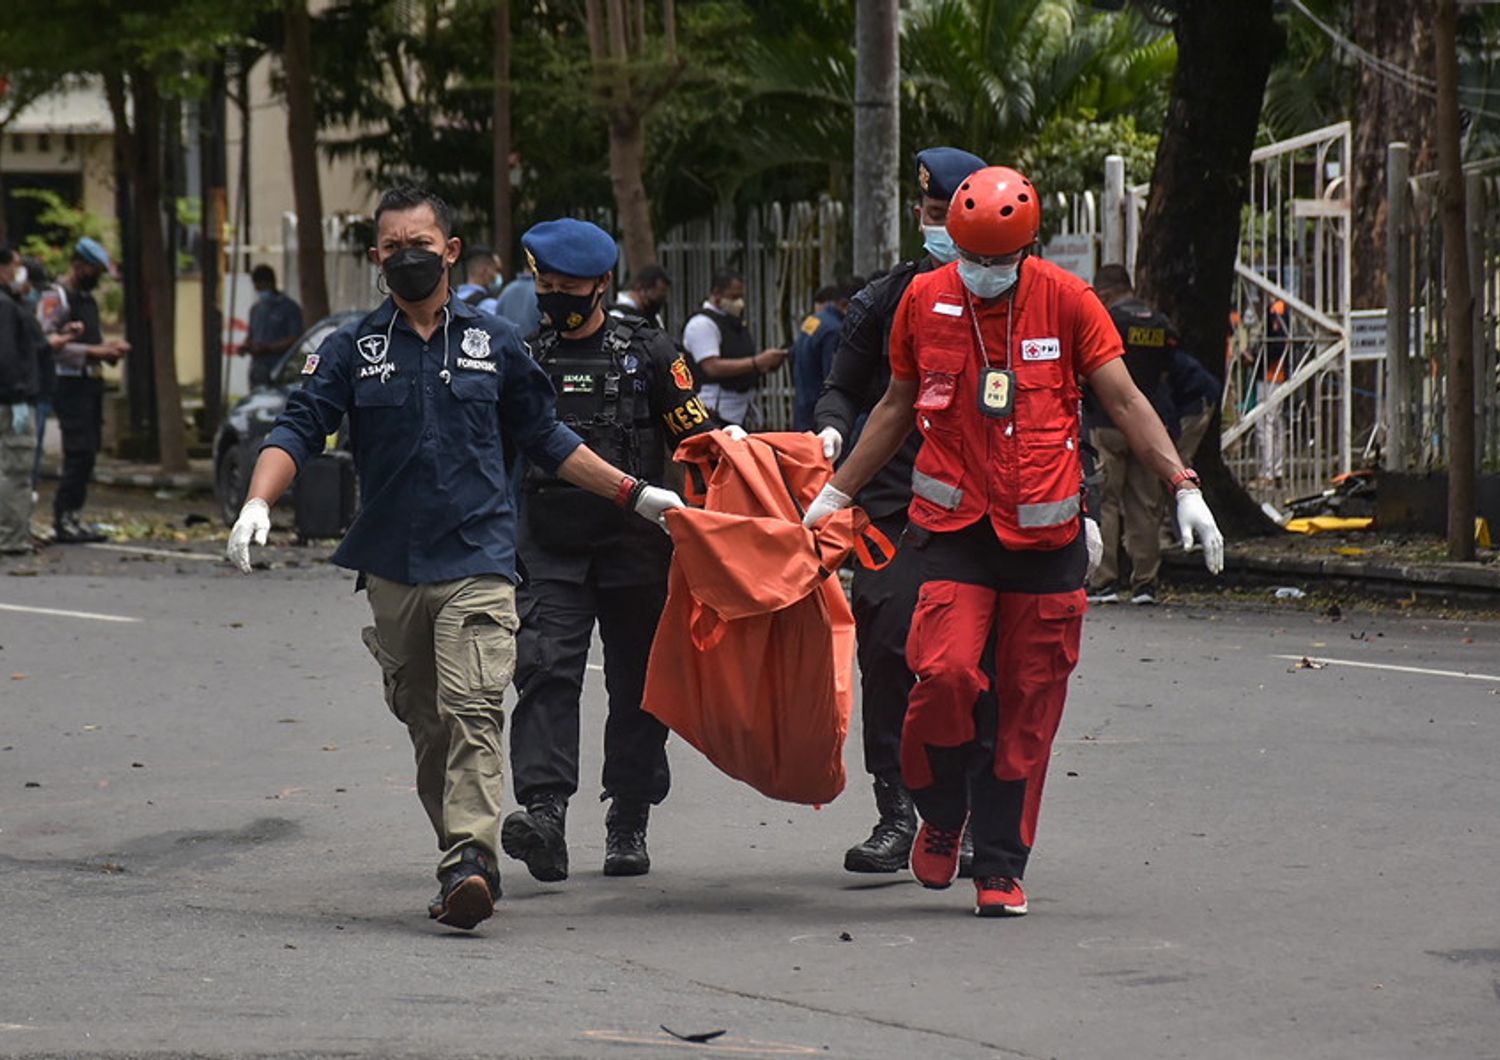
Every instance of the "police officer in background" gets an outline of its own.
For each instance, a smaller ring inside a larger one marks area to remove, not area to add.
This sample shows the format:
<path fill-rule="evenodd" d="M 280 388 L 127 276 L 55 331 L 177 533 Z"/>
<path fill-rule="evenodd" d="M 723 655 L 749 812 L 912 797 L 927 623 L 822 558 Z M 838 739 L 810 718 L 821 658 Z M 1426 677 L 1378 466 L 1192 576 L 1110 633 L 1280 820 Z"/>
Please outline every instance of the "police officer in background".
<path fill-rule="evenodd" d="M 93 293 L 104 275 L 114 270 L 107 250 L 93 238 L 83 237 L 76 243 L 69 269 L 58 282 L 43 294 L 37 312 L 49 339 L 66 334 L 70 339 L 55 349 L 56 380 L 53 407 L 61 428 L 63 456 L 60 480 L 54 498 L 54 540 L 58 543 L 86 543 L 104 540 L 104 535 L 80 519 L 101 439 L 103 408 L 103 381 L 100 375 L 103 364 L 113 365 L 130 351 L 129 343 L 103 339 L 100 310 Z"/>
<path fill-rule="evenodd" d="M 893 561 L 880 572 L 856 567 L 852 587 L 862 691 L 862 721 L 865 767 L 873 777 L 878 820 L 868 839 L 846 851 L 845 868 L 852 872 L 896 872 L 905 868 L 917 827 L 915 807 L 901 781 L 900 742 L 908 695 L 915 681 L 906 665 L 905 646 L 919 587 L 917 561 L 909 548 L 899 548 Z M 912 278 L 956 259 L 957 252 L 945 227 L 951 194 L 965 178 L 986 165 L 979 157 L 952 147 L 932 147 L 916 155 L 916 174 L 920 197 L 913 211 L 928 254 L 920 260 L 901 262 L 884 277 L 859 291 L 850 302 L 831 370 L 815 408 L 814 423 L 829 458 L 836 460 L 848 439 L 884 393 L 891 374 L 887 345 L 896 309 Z M 912 471 L 922 435 L 914 427 L 901 448 L 858 495 L 858 502 L 890 540 L 898 543 L 906 526 Z"/>
<path fill-rule="evenodd" d="M 795 395 L 793 429 L 797 431 L 814 431 L 814 408 L 831 369 L 852 295 L 865 285 L 863 278 L 854 277 L 835 285 L 822 287 L 814 293 L 812 311 L 802 322 L 791 352 Z"/>
<path fill-rule="evenodd" d="M 628 476 L 595 454 L 555 418 L 553 388 L 510 323 L 482 313 L 452 295 L 448 277 L 461 249 L 445 202 L 418 187 L 387 191 L 375 210 L 376 246 L 369 251 L 392 295 L 372 313 L 334 333 L 303 365 L 304 385 L 289 396 L 286 410 L 266 439 L 227 549 L 230 560 L 248 574 L 250 543 L 266 543 L 270 508 L 348 414 L 362 507 L 332 559 L 360 573 L 358 587 L 367 588 L 374 624 L 363 631 L 366 645 L 381 667 L 389 709 L 406 725 L 415 750 L 418 794 L 442 849 L 439 892 L 427 909 L 439 922 L 468 930 L 491 915 L 501 887 L 495 856 L 502 788 L 502 697 L 516 661 L 515 550 L 516 519 L 505 451 L 513 445 L 544 474 L 599 495 L 606 514 L 627 506 L 654 523 L 681 498 Z M 661 529 L 630 514 L 653 542 L 666 539 Z"/>
<path fill-rule="evenodd" d="M 1090 579 L 1089 603 L 1116 603 L 1124 596 L 1137 605 L 1155 605 L 1160 561 L 1159 529 L 1166 505 L 1166 492 L 1146 462 L 1132 452 L 1123 432 L 1111 421 L 1091 387 L 1084 392 L 1084 433 L 1098 454 L 1101 489 L 1100 525 L 1103 543 L 1102 559 Z M 1164 424 L 1176 424 L 1169 378 L 1180 337 L 1171 320 L 1136 295 L 1128 271 L 1120 264 L 1105 264 L 1094 277 L 1094 289 L 1107 309 L 1125 348 L 1124 364 L 1137 388 L 1145 395 Z M 1131 560 L 1129 589 L 1120 584 L 1122 547 Z"/>
<path fill-rule="evenodd" d="M 526 470 L 518 547 L 525 577 L 519 592 L 521 626 L 515 682 L 518 694 L 510 735 L 516 797 L 525 808 L 507 816 L 501 831 L 502 848 L 541 881 L 562 881 L 569 872 L 565 828 L 568 799 L 578 790 L 580 696 L 595 622 L 603 644 L 608 711 L 604 737 L 603 797 L 612 802 L 606 816 L 605 876 L 641 875 L 650 870 L 646 836 L 650 807 L 666 798 L 669 785 L 665 725 L 641 709 L 648 655 L 666 598 L 671 549 L 667 535 L 555 475 L 545 464 Z M 536 278 L 542 328 L 534 344 L 534 356 L 557 390 L 557 413 L 589 446 L 639 480 L 661 483 L 671 454 L 680 439 L 712 429 L 709 414 L 692 389 L 692 373 L 670 339 L 637 314 L 608 315 L 606 298 L 619 252 L 612 236 L 587 221 L 563 219 L 536 224 L 521 240 Z"/>

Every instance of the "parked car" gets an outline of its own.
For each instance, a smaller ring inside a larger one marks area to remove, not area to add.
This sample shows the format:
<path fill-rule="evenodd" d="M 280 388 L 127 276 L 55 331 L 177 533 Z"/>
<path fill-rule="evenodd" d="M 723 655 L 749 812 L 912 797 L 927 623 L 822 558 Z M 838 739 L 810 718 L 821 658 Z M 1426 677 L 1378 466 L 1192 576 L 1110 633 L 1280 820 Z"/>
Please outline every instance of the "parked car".
<path fill-rule="evenodd" d="M 274 368 L 270 384 L 257 387 L 230 410 L 216 436 L 214 448 L 216 496 L 225 525 L 233 525 L 244 502 L 254 464 L 262 442 L 285 407 L 289 394 L 302 385 L 302 369 L 308 355 L 316 351 L 327 338 L 340 328 L 366 316 L 365 311 L 348 311 L 320 319 L 291 346 Z M 289 492 L 288 502 L 295 497 Z"/>

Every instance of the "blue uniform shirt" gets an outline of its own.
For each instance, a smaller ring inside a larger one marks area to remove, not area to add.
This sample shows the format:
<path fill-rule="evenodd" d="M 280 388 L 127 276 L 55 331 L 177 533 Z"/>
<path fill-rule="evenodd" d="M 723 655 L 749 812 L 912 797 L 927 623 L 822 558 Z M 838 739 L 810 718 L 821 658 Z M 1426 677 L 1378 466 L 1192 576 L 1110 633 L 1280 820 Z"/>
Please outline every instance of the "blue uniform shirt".
<path fill-rule="evenodd" d="M 276 291 L 267 298 L 258 297 L 256 303 L 250 308 L 247 339 L 252 342 L 275 342 L 300 336 L 303 329 L 303 320 L 300 307 L 297 302 L 282 292 Z"/>
<path fill-rule="evenodd" d="M 815 431 L 814 410 L 824 383 L 831 371 L 834 354 L 838 346 L 844 318 L 833 305 L 828 305 L 805 319 L 792 349 L 793 375 L 795 396 L 794 429 L 800 431 Z"/>
<path fill-rule="evenodd" d="M 523 338 L 530 338 L 538 333 L 540 326 L 540 311 L 536 301 L 535 278 L 531 273 L 523 273 L 505 285 L 496 300 L 495 314 L 508 320 L 517 327 Z"/>
<path fill-rule="evenodd" d="M 369 316 L 332 334 L 304 366 L 304 386 L 290 394 L 286 409 L 264 443 L 285 450 L 300 466 L 318 452 L 348 413 L 362 509 L 332 558 L 339 565 L 405 584 L 428 584 L 483 574 L 498 574 L 514 581 L 516 516 L 507 463 L 506 442 L 550 474 L 582 443 L 575 433 L 555 420 L 553 386 L 509 322 L 484 314 L 450 296 L 451 318 L 426 341 L 419 337 L 389 298 Z M 446 363 L 452 383 L 440 379 Z"/>

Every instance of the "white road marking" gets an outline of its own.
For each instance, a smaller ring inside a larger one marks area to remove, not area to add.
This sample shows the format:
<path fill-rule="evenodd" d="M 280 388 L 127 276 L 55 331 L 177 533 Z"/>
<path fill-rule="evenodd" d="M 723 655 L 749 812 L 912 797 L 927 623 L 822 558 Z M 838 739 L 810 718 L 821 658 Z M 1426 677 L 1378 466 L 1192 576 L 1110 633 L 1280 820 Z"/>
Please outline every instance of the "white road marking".
<path fill-rule="evenodd" d="M 228 562 L 222 554 L 212 553 L 183 552 L 139 546 L 98 543 L 92 543 L 84 546 L 93 549 L 176 559 L 182 559 L 213 562 Z"/>
<path fill-rule="evenodd" d="M 17 605 L 0 603 L 0 610 L 103 621 L 126 623 L 136 623 L 142 620 L 135 617 L 80 611 Z"/>
<path fill-rule="evenodd" d="M 1304 658 L 1316 663 L 1431 676 L 1449 677 L 1492 682 L 1500 682 L 1500 675 L 1496 675 L 1467 671 L 1458 671 L 1339 659 L 1318 656 L 1286 655 L 1274 655 L 1273 658 L 1294 661 L 1299 661 Z"/>

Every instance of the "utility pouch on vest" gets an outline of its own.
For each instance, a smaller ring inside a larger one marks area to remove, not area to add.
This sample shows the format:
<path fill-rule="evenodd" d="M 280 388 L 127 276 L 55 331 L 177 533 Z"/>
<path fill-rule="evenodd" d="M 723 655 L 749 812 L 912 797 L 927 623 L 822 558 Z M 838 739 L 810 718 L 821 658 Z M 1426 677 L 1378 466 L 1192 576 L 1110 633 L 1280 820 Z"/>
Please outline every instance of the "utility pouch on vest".
<path fill-rule="evenodd" d="M 999 419 L 1011 417 L 1014 407 L 1015 375 L 1013 371 L 986 367 L 981 371 L 979 383 L 978 396 L 979 410 L 988 417 Z"/>
<path fill-rule="evenodd" d="M 924 372 L 921 385 L 914 407 L 919 410 L 928 411 L 936 411 L 945 410 L 951 407 L 957 388 L 957 377 L 953 374 L 934 372 Z"/>

